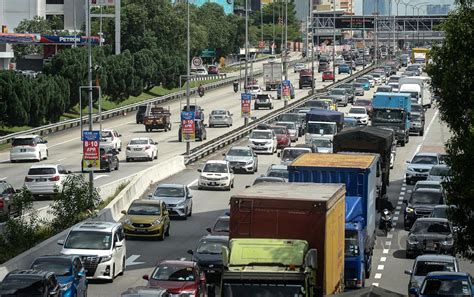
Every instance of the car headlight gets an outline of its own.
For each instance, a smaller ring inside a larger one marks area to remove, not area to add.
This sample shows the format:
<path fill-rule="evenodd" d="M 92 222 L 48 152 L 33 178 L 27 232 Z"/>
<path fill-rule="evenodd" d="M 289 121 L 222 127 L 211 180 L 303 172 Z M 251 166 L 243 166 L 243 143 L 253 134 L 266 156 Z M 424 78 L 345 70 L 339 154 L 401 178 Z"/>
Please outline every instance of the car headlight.
<path fill-rule="evenodd" d="M 106 262 L 111 260 L 112 258 L 112 256 L 110 255 L 106 256 L 103 256 L 100 258 L 100 262 Z"/>
<path fill-rule="evenodd" d="M 161 221 L 160 219 L 156 220 L 151 224 L 154 225 L 158 225 L 162 222 Z"/>
<path fill-rule="evenodd" d="M 408 213 L 410 213 L 414 212 L 414 209 L 410 207 L 406 207 L 405 211 Z"/>
<path fill-rule="evenodd" d="M 176 207 L 181 207 L 185 206 L 185 202 L 187 202 L 183 200 L 183 201 L 180 202 L 176 204 Z"/>
<path fill-rule="evenodd" d="M 412 172 L 414 172 L 414 169 L 410 167 L 407 167 L 407 171 Z"/>
<path fill-rule="evenodd" d="M 410 283 L 410 287 L 415 289 L 419 288 L 419 283 L 414 281 Z"/>
<path fill-rule="evenodd" d="M 454 243 L 453 239 L 454 238 L 450 237 L 440 243 L 443 245 L 453 245 Z"/>
<path fill-rule="evenodd" d="M 128 219 L 127 218 L 124 222 L 124 224 L 128 225 L 132 225 L 132 221 Z"/>
<path fill-rule="evenodd" d="M 60 289 L 61 291 L 65 291 L 69 290 L 72 286 L 73 282 L 67 282 L 69 283 L 61 284 L 60 285 Z"/>
<path fill-rule="evenodd" d="M 246 164 L 249 165 L 254 163 L 253 159 L 251 160 L 246 161 Z"/>
<path fill-rule="evenodd" d="M 196 296 L 196 292 L 194 291 L 184 291 L 180 293 L 180 297 L 194 297 Z"/>
<path fill-rule="evenodd" d="M 203 176 L 198 177 L 202 180 L 206 180 L 208 179 L 204 176 Z"/>
<path fill-rule="evenodd" d="M 418 244 L 418 241 L 416 237 L 414 236 L 409 236 L 407 240 L 409 244 L 413 245 Z"/>

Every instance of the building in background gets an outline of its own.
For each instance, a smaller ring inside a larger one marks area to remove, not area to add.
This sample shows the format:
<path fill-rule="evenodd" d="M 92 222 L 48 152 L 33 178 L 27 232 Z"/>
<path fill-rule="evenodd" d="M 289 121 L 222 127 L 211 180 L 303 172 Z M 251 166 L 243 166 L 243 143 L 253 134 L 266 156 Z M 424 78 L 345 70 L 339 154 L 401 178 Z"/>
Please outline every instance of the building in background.
<path fill-rule="evenodd" d="M 362 0 L 363 2 L 363 14 L 366 15 L 375 15 L 373 14 L 382 15 L 389 15 L 390 9 L 389 5 L 390 1 L 388 0 Z"/>
<path fill-rule="evenodd" d="M 430 4 L 426 6 L 426 11 L 427 15 L 446 15 L 449 13 L 451 6 L 452 5 L 446 4 Z"/>

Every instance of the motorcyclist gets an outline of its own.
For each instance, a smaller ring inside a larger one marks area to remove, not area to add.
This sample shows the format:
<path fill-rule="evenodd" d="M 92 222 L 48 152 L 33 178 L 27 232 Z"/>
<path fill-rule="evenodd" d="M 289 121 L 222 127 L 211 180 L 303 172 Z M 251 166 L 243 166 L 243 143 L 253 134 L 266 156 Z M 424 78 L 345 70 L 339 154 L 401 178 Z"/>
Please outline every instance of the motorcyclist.
<path fill-rule="evenodd" d="M 198 87 L 198 94 L 202 97 L 204 94 L 204 88 L 201 83 Z"/>

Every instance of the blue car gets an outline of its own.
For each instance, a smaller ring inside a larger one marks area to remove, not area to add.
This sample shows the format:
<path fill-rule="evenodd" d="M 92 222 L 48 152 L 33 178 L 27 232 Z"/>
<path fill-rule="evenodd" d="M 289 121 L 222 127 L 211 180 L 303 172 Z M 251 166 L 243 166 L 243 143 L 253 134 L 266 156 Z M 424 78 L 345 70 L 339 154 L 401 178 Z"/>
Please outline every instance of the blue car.
<path fill-rule="evenodd" d="M 363 86 L 362 87 L 365 91 L 370 90 L 370 83 L 368 79 L 362 78 L 358 78 L 354 81 L 357 83 L 359 83 Z"/>
<path fill-rule="evenodd" d="M 423 297 L 446 296 L 456 296 L 469 297 L 473 296 L 473 286 L 470 274 L 461 272 L 430 272 L 425 278 L 418 292 L 409 295 L 414 296 Z"/>
<path fill-rule="evenodd" d="M 86 297 L 87 295 L 88 284 L 86 278 L 86 273 L 81 260 L 80 256 L 74 255 L 53 255 L 51 256 L 42 256 L 35 259 L 31 265 L 31 269 L 53 272 L 56 276 L 59 283 L 62 297 Z"/>
<path fill-rule="evenodd" d="M 295 97 L 295 91 L 294 87 L 292 83 L 290 83 L 290 99 L 294 99 Z M 277 88 L 277 99 L 281 99 L 281 86 L 283 85 L 279 84 Z"/>
<path fill-rule="evenodd" d="M 351 72 L 350 66 L 347 64 L 342 64 L 338 66 L 338 74 L 345 73 L 350 74 Z"/>

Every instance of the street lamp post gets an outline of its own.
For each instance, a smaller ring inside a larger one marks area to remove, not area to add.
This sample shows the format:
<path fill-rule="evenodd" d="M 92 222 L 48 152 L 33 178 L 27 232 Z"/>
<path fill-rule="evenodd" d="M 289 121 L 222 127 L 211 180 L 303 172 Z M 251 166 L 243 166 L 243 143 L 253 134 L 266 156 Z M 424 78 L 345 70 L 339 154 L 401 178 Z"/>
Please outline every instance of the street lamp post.
<path fill-rule="evenodd" d="M 250 0 L 245 0 L 245 76 L 244 91 L 247 92 L 248 84 L 248 50 L 249 52 L 248 45 L 248 1 Z M 244 120 L 244 125 L 247 126 L 248 124 L 248 117 L 249 116 L 245 115 Z"/>
<path fill-rule="evenodd" d="M 187 52 L 186 61 L 187 65 L 186 86 L 186 111 L 189 112 L 190 110 L 190 5 L 189 0 L 187 2 Z M 186 141 L 186 154 L 189 155 L 190 153 L 190 141 Z"/>
<path fill-rule="evenodd" d="M 311 80 L 312 78 L 311 90 L 312 94 L 315 94 L 315 65 L 314 60 L 315 56 L 314 47 L 314 24 L 315 20 L 313 18 L 313 10 L 314 4 L 313 0 L 309 0 L 310 4 L 310 17 L 309 17 L 311 24 L 311 65 L 312 75 Z"/>
<path fill-rule="evenodd" d="M 89 131 L 93 131 L 93 121 L 92 116 L 93 106 L 93 102 L 92 69 L 93 71 L 92 64 L 92 49 L 91 38 L 88 38 L 88 83 L 89 89 L 88 87 L 89 111 L 88 119 L 89 123 Z M 87 19 L 86 17 L 87 23 L 87 28 L 86 32 L 87 36 L 91 36 L 91 30 L 90 1 L 87 1 L 86 7 Z M 94 176 L 93 167 L 89 172 L 89 194 L 92 198 L 94 187 Z"/>
<path fill-rule="evenodd" d="M 365 35 L 366 31 L 365 33 L 365 0 L 362 0 L 362 2 L 363 26 L 362 36 L 363 38 L 363 65 L 362 65 L 364 70 L 365 68 L 365 47 L 366 49 Z"/>
<path fill-rule="evenodd" d="M 336 33 L 335 35 L 336 29 L 335 23 L 336 19 L 336 0 L 333 0 L 333 39 L 332 58 L 333 66 L 332 64 L 333 74 L 333 82 L 337 81 L 336 80 L 335 69 L 335 56 L 336 38 Z"/>
<path fill-rule="evenodd" d="M 397 6 L 396 7 L 396 16 L 394 16 L 394 51 L 395 51 L 395 47 L 398 47 L 398 24 L 399 8 L 400 0 L 394 0 Z M 395 52 L 393 53 L 395 54 Z"/>

